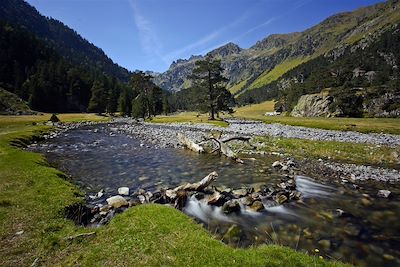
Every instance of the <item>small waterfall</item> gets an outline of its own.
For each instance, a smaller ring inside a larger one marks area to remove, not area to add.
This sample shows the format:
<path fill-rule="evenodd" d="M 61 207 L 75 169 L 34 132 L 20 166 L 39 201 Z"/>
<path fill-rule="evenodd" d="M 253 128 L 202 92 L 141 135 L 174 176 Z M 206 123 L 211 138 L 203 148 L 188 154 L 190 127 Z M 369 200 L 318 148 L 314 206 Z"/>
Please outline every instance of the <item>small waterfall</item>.
<path fill-rule="evenodd" d="M 225 222 L 233 223 L 234 221 L 222 212 L 222 208 L 220 207 L 208 205 L 205 201 L 198 200 L 193 196 L 187 201 L 186 205 L 183 210 L 186 214 L 193 216 L 204 222 L 207 222 L 214 219 Z"/>
<path fill-rule="evenodd" d="M 296 189 L 303 194 L 304 197 L 320 197 L 325 198 L 329 196 L 335 192 L 336 190 L 335 188 L 317 183 L 312 179 L 308 177 L 302 176 L 297 176 L 295 177 L 296 185 Z"/>

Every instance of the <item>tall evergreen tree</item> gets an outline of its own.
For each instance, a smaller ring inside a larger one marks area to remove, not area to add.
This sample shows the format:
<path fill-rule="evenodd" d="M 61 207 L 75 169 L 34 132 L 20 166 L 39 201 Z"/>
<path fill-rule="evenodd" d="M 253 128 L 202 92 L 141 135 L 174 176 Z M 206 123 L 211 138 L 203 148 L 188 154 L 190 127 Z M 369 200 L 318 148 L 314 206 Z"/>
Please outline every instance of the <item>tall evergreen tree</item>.
<path fill-rule="evenodd" d="M 96 80 L 93 84 L 92 88 L 91 89 L 91 97 L 89 102 L 88 111 L 91 112 L 101 113 L 105 111 L 107 98 L 104 86 L 100 81 Z"/>
<path fill-rule="evenodd" d="M 228 80 L 222 76 L 223 69 L 221 66 L 221 61 L 213 58 L 208 55 L 204 60 L 200 60 L 196 62 L 196 68 L 193 70 L 191 78 L 192 78 L 195 85 L 207 93 L 208 98 L 206 102 L 207 107 L 210 114 L 210 119 L 214 120 L 219 111 L 228 109 L 228 103 L 232 98 L 232 97 L 223 84 Z"/>
<path fill-rule="evenodd" d="M 132 116 L 138 118 L 136 117 L 148 118 L 156 115 L 161 113 L 163 109 L 163 103 L 162 99 L 163 95 L 161 88 L 157 87 L 151 80 L 152 76 L 148 75 L 141 71 L 134 73 L 131 78 L 129 84 L 135 96 L 132 102 Z"/>

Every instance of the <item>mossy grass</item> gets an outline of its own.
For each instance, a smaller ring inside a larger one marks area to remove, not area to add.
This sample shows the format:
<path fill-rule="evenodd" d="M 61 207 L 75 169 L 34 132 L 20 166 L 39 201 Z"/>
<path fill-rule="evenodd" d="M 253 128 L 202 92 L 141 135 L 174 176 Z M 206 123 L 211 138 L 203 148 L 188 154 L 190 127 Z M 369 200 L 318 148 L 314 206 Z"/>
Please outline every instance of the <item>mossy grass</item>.
<path fill-rule="evenodd" d="M 392 148 L 378 145 L 370 145 L 353 143 L 330 141 L 317 141 L 298 139 L 263 137 L 258 137 L 253 141 L 262 143 L 263 145 L 258 148 L 259 151 L 276 152 L 290 155 L 300 159 L 322 159 L 342 163 L 361 164 L 366 165 L 379 166 L 400 169 L 400 163 L 399 159 L 400 151 L 399 147 Z"/>
<path fill-rule="evenodd" d="M 265 123 L 279 123 L 296 126 L 300 126 L 312 128 L 316 128 L 332 130 L 349 131 L 355 131 L 363 133 L 376 133 L 395 134 L 400 135 L 400 118 L 316 118 L 300 118 L 294 117 L 274 116 L 262 118 Z"/>
<path fill-rule="evenodd" d="M 211 124 L 216 126 L 223 127 L 227 127 L 229 123 L 227 123 L 221 119 L 211 120 L 209 120 L 208 116 L 209 115 L 205 113 L 187 112 L 183 112 L 175 114 L 166 116 L 157 116 L 147 120 L 148 122 L 159 123 L 195 123 L 193 124 L 202 123 Z"/>
<path fill-rule="evenodd" d="M 71 204 L 83 201 L 83 193 L 69 182 L 61 178 L 61 172 L 48 166 L 42 155 L 22 150 L 10 144 L 11 140 L 22 139 L 27 140 L 52 129 L 46 126 L 32 125 L 32 122 L 42 120 L 34 117 L 28 118 L 19 118 L 15 124 L 2 118 L 0 136 L 0 266 L 30 266 L 33 262 L 45 266 L 208 266 L 344 266 L 338 262 L 327 261 L 280 246 L 262 246 L 257 248 L 241 249 L 232 248 L 215 239 L 203 228 L 187 216 L 176 210 L 162 205 L 145 205 L 132 208 L 114 218 L 109 225 L 100 228 L 92 229 L 77 226 L 63 216 L 64 208 Z M 94 231 L 96 235 L 71 240 L 67 238 L 81 233 Z M 11 131 L 4 125 L 13 126 Z M 72 120 L 80 120 L 76 115 Z M 59 115 L 61 122 L 64 116 Z"/>

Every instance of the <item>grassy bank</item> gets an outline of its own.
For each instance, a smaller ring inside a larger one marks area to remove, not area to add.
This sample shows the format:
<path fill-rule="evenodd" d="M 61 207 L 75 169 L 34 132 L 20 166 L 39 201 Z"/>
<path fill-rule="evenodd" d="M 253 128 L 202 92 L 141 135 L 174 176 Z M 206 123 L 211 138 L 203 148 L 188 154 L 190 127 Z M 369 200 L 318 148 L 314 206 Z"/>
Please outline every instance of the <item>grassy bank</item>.
<path fill-rule="evenodd" d="M 316 160 L 321 159 L 342 163 L 346 163 L 367 165 L 380 166 L 392 168 L 400 168 L 400 147 L 392 148 L 383 146 L 352 143 L 344 143 L 333 141 L 315 141 L 298 139 L 263 137 L 257 137 L 254 141 L 258 146 L 258 151 L 276 152 L 293 156 L 299 159 L 312 159 Z"/>
<path fill-rule="evenodd" d="M 234 114 L 234 116 L 238 118 L 258 120 L 264 121 L 266 123 L 279 123 L 288 125 L 299 126 L 332 130 L 351 131 L 356 131 L 364 133 L 377 133 L 400 134 L 400 118 L 316 118 L 306 118 L 282 116 L 265 116 L 264 113 L 274 111 L 274 101 L 267 101 L 259 104 L 248 105 L 238 108 Z"/>
<path fill-rule="evenodd" d="M 21 150 L 10 145 L 10 140 L 21 139 L 27 140 L 50 129 L 45 126 L 32 125 L 32 121 L 39 121 L 44 118 L 20 118 L 14 123 L 7 118 L 0 117 L 0 266 L 30 266 L 33 262 L 47 266 L 134 266 L 139 265 L 146 266 L 316 266 L 342 266 L 340 263 L 328 262 L 280 246 L 265 246 L 247 249 L 237 249 L 229 247 L 211 237 L 209 233 L 191 219 L 175 209 L 158 205 L 145 205 L 133 208 L 113 219 L 110 225 L 96 229 L 87 229 L 75 226 L 72 222 L 63 218 L 63 207 L 83 200 L 81 192 L 73 185 L 62 178 L 62 173 L 48 166 L 41 155 Z M 92 237 L 69 239 L 80 233 L 93 231 L 96 233 Z M 75 116 L 72 120 L 80 120 L 79 116 Z"/>

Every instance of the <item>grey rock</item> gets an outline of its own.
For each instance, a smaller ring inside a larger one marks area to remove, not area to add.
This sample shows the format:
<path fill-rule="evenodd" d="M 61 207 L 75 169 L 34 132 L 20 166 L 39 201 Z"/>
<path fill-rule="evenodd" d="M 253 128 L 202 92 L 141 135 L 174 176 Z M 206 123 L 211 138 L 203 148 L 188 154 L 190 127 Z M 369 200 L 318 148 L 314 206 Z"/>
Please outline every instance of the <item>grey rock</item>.
<path fill-rule="evenodd" d="M 243 188 L 241 189 L 237 189 L 232 191 L 232 194 L 237 198 L 243 197 L 247 195 L 248 193 L 247 189 Z"/>
<path fill-rule="evenodd" d="M 226 214 L 228 214 L 234 212 L 239 212 L 240 210 L 240 205 L 238 201 L 236 200 L 231 200 L 226 202 L 225 202 L 223 206 L 222 207 L 222 211 Z"/>
<path fill-rule="evenodd" d="M 129 195 L 129 188 L 127 187 L 121 187 L 119 188 L 118 189 L 118 194 L 121 195 Z"/>
<path fill-rule="evenodd" d="M 252 205 L 250 207 L 251 210 L 258 212 L 264 210 L 264 206 L 262 202 L 257 200 L 258 201 L 254 201 Z"/>
<path fill-rule="evenodd" d="M 275 161 L 272 165 L 272 167 L 276 168 L 280 168 L 284 165 L 279 161 Z"/>
<path fill-rule="evenodd" d="M 387 190 L 379 190 L 377 194 L 378 197 L 387 198 L 391 195 L 391 191 Z"/>
<path fill-rule="evenodd" d="M 114 208 L 118 208 L 122 206 L 128 206 L 129 204 L 125 199 L 125 198 L 119 195 L 117 195 L 106 199 L 107 203 Z"/>

